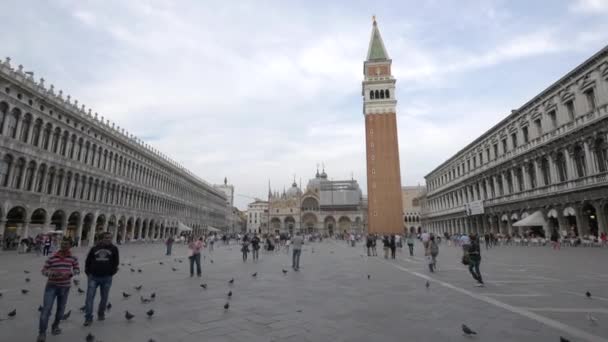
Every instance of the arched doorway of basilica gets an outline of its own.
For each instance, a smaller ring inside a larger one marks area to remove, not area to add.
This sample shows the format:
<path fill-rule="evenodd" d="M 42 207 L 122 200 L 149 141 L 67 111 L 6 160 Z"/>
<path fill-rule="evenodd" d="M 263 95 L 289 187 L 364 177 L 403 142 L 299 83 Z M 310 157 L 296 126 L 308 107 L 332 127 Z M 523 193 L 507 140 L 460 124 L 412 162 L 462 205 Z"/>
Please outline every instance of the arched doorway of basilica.
<path fill-rule="evenodd" d="M 284 221 L 286 229 L 288 230 L 289 234 L 293 236 L 295 227 L 295 219 L 291 216 L 287 216 Z"/>

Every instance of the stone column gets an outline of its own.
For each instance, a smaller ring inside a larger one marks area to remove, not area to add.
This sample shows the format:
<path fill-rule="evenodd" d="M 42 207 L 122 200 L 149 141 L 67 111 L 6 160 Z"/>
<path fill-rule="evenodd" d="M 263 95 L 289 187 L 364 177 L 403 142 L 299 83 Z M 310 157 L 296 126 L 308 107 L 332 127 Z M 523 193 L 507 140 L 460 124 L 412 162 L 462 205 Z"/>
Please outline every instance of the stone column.
<path fill-rule="evenodd" d="M 84 217 L 83 215 L 79 215 L 79 219 L 77 220 L 76 227 L 77 234 L 78 240 L 77 242 L 79 247 L 82 245 L 82 240 L 83 242 L 82 235 L 83 229 Z M 90 233 L 89 231 L 89 235 L 90 237 Z"/>
<path fill-rule="evenodd" d="M 23 118 L 24 114 L 22 114 L 17 118 L 16 127 L 16 131 L 15 129 L 16 135 L 15 139 L 21 141 L 21 134 Z"/>
<path fill-rule="evenodd" d="M 574 149 L 573 147 L 569 147 L 564 151 L 564 155 L 566 163 L 567 175 L 566 179 L 568 180 L 572 180 L 577 178 L 577 175 L 575 167 L 573 160 L 574 153 Z"/>
<path fill-rule="evenodd" d="M 542 171 L 540 169 L 539 164 L 540 160 L 538 159 L 534 159 L 533 161 L 533 165 L 535 173 L 536 186 L 539 187 L 544 186 L 542 185 L 547 185 L 549 184 L 544 184 L 544 180 L 542 175 Z"/>
<path fill-rule="evenodd" d="M 24 189 L 24 188 L 26 181 L 27 172 L 28 168 L 28 164 L 26 163 L 25 163 L 21 171 L 20 184 L 18 184 L 18 188 L 21 190 L 26 190 L 27 192 L 27 189 Z"/>
<path fill-rule="evenodd" d="M 557 154 L 555 152 L 551 152 L 553 153 L 550 153 L 548 158 L 549 164 L 550 178 L 551 184 L 555 184 L 555 183 L 559 182 L 559 177 L 557 168 L 556 163 Z"/>
<path fill-rule="evenodd" d="M 23 224 L 21 234 L 21 239 L 29 237 L 30 220 L 26 219 Z"/>
<path fill-rule="evenodd" d="M 33 140 L 32 133 L 33 133 L 33 129 L 35 125 L 35 123 L 36 117 L 35 119 L 33 116 L 28 129 L 28 134 L 26 143 L 30 145 Z M 42 129 L 42 126 L 41 127 Z M 40 134 L 39 135 L 40 137 Z M 39 139 L 40 141 L 40 138 Z"/>
<path fill-rule="evenodd" d="M 582 208 L 581 206 L 577 205 L 573 206 L 575 210 L 576 220 L 576 224 L 579 234 L 579 236 L 585 235 L 589 233 L 589 227 L 583 225 Z"/>
<path fill-rule="evenodd" d="M 0 232 L 4 237 L 5 235 L 4 233 L 6 225 L 6 220 L 2 217 L 0 217 Z M 0 245 L 3 246 L 3 241 L 0 241 Z M 6 127 L 6 122 L 5 125 Z"/>
<path fill-rule="evenodd" d="M 599 201 L 594 203 L 593 204 L 593 205 L 596 211 L 596 215 L 598 224 L 598 237 L 603 232 L 604 232 L 608 233 L 608 227 L 606 227 L 606 224 L 608 224 L 608 222 L 605 211 L 603 210 L 605 206 L 604 202 Z"/>
<path fill-rule="evenodd" d="M 595 160 L 595 155 L 592 151 L 593 141 L 592 139 L 587 139 L 583 141 L 583 142 L 585 157 L 586 167 L 587 171 L 586 175 L 592 175 L 597 173 L 597 164 Z"/>

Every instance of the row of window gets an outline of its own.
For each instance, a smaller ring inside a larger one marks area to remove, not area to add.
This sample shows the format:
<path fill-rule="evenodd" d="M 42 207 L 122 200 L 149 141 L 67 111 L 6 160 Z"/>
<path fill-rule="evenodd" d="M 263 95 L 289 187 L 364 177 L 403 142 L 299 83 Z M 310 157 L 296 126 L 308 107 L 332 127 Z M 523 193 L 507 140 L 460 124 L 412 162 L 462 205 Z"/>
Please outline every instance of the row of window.
<path fill-rule="evenodd" d="M 50 123 L 45 123 L 39 118 L 34 120 L 32 114 L 28 113 L 23 114 L 19 108 L 15 107 L 11 109 L 6 102 L 0 102 L 0 134 L 40 148 L 44 150 L 87 165 L 98 168 L 115 175 L 127 178 L 137 183 L 179 196 L 191 201 L 196 200 L 200 201 L 208 198 L 209 194 L 198 192 L 166 175 L 162 174 L 117 153 L 82 138 L 67 130 L 55 127 Z"/>
<path fill-rule="evenodd" d="M 390 93 L 388 89 L 381 89 L 379 90 L 370 90 L 369 94 L 369 98 L 372 100 L 377 99 L 390 99 Z"/>
<path fill-rule="evenodd" d="M 185 205 L 176 201 L 160 197 L 137 189 L 112 182 L 48 165 L 44 163 L 39 164 L 32 160 L 28 162 L 22 157 L 16 158 L 7 153 L 0 161 L 0 187 L 10 188 L 79 200 L 119 206 L 133 209 L 144 210 L 184 217 L 204 217 L 206 213 L 202 209 L 189 205 Z M 223 209 L 218 207 L 218 212 Z"/>
<path fill-rule="evenodd" d="M 483 150 L 471 155 L 460 163 L 454 166 L 448 171 L 434 179 L 430 180 L 428 184 L 429 190 L 433 190 L 459 177 L 463 176 L 467 173 L 509 152 L 515 150 L 518 146 L 529 143 L 532 134 L 534 139 L 543 135 L 543 134 L 554 130 L 564 124 L 572 122 L 576 119 L 575 99 L 574 97 L 564 102 L 560 110 L 565 113 L 562 120 L 558 120 L 558 106 L 555 106 L 547 112 L 543 120 L 543 116 L 533 119 L 531 129 L 528 123 L 524 123 L 520 128 L 501 138 L 499 142 L 495 142 L 488 146 Z M 597 106 L 597 102 L 595 88 L 591 87 L 583 92 L 585 107 L 581 112 L 587 112 L 595 110 Z"/>
<path fill-rule="evenodd" d="M 523 165 L 489 176 L 463 188 L 452 191 L 437 198 L 431 199 L 428 204 L 432 210 L 441 210 L 459 207 L 472 201 L 490 199 L 557 183 L 594 174 L 608 171 L 608 145 L 605 137 L 599 137 L 589 142 L 576 144 L 567 150 L 562 150 L 550 156 L 544 156 L 536 161 L 530 161 Z M 590 151 L 591 160 L 587 159 L 586 148 Z"/>

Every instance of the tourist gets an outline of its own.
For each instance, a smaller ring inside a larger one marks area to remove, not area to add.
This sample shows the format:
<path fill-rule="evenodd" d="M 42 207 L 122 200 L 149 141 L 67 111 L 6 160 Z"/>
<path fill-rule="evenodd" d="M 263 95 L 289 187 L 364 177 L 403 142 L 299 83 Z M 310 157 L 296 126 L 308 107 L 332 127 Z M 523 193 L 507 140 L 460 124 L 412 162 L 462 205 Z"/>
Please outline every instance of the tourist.
<path fill-rule="evenodd" d="M 254 261 L 257 261 L 259 259 L 260 239 L 257 234 L 258 233 L 254 233 L 254 235 L 251 241 L 252 251 L 252 257 Z"/>
<path fill-rule="evenodd" d="M 304 240 L 300 232 L 297 232 L 293 239 L 292 243 L 293 245 L 292 264 L 292 268 L 296 271 L 298 271 L 300 266 L 300 259 L 302 247 L 303 243 L 304 245 Z"/>
<path fill-rule="evenodd" d="M 377 256 L 377 251 L 376 247 L 377 243 L 377 236 L 376 234 L 372 234 L 372 254 L 373 256 Z"/>
<path fill-rule="evenodd" d="M 96 245 L 89 250 L 85 263 L 85 273 L 88 279 L 85 307 L 85 319 L 84 326 L 88 326 L 92 324 L 94 299 L 98 286 L 100 289 L 100 301 L 97 313 L 97 318 L 101 321 L 105 319 L 105 312 L 109 294 L 112 283 L 112 277 L 118 272 L 119 258 L 119 252 L 117 247 L 112 244 L 112 234 L 109 232 L 104 232 Z"/>
<path fill-rule="evenodd" d="M 427 258 L 427 260 L 430 272 L 434 273 L 436 266 L 436 256 L 437 258 L 439 248 L 434 235 L 431 234 L 429 241 L 428 246 L 425 251 L 425 255 Z"/>
<path fill-rule="evenodd" d="M 490 248 L 490 235 L 489 233 L 485 233 L 484 238 L 486 251 L 487 250 Z"/>
<path fill-rule="evenodd" d="M 175 240 L 174 240 L 173 236 L 169 236 L 169 237 L 166 241 L 166 255 L 169 256 L 171 255 L 172 251 L 172 247 Z"/>
<path fill-rule="evenodd" d="M 208 246 L 209 246 L 209 250 L 210 252 L 214 250 L 215 235 L 213 234 L 209 234 L 206 241 Z"/>
<path fill-rule="evenodd" d="M 414 243 L 415 235 L 413 232 L 410 232 L 407 236 L 406 242 L 408 246 L 410 256 L 413 256 L 414 247 Z"/>
<path fill-rule="evenodd" d="M 191 241 L 188 246 L 189 250 L 188 254 L 190 270 L 190 277 L 194 277 L 194 265 L 196 262 L 197 277 L 201 277 L 202 273 L 200 260 L 201 258 L 201 251 L 204 246 L 202 237 L 195 241 Z"/>
<path fill-rule="evenodd" d="M 368 234 L 366 239 L 367 255 L 370 256 L 371 256 L 372 242 L 372 234 Z"/>
<path fill-rule="evenodd" d="M 80 270 L 77 258 L 71 254 L 71 241 L 68 239 L 63 239 L 60 245 L 60 249 L 46 260 L 42 270 L 42 274 L 48 277 L 44 292 L 43 303 L 39 321 L 39 335 L 36 342 L 44 342 L 46 339 L 46 332 L 54 301 L 57 300 L 57 307 L 54 321 L 52 325 L 51 332 L 54 336 L 61 333 L 59 325 L 63 318 L 71 284 L 71 278 L 75 275 L 79 274 Z"/>
<path fill-rule="evenodd" d="M 396 245 L 396 238 L 394 234 L 392 234 L 390 239 L 390 243 L 391 259 L 395 259 Z"/>
<path fill-rule="evenodd" d="M 473 233 L 470 237 L 470 243 L 467 254 L 468 256 L 468 264 L 469 270 L 473 277 L 478 282 L 477 287 L 483 287 L 484 285 L 480 271 L 481 254 L 480 252 L 479 237 Z"/>
<path fill-rule="evenodd" d="M 52 242 L 51 243 L 51 238 L 48 234 L 44 239 L 43 256 L 48 256 L 50 253 L 51 246 Z"/>
<path fill-rule="evenodd" d="M 383 236 L 383 240 L 384 258 L 387 259 L 388 259 L 390 246 L 390 241 L 388 236 L 386 235 Z"/>
<path fill-rule="evenodd" d="M 242 241 L 242 245 L 241 249 L 243 262 L 245 262 L 247 261 L 247 257 L 249 250 L 249 239 L 247 234 L 246 233 L 243 237 Z"/>
<path fill-rule="evenodd" d="M 554 250 L 559 250 L 560 248 L 559 234 L 557 230 L 557 229 L 554 228 L 552 231 L 550 238 L 552 242 L 552 246 Z"/>
<path fill-rule="evenodd" d="M 601 234 L 600 232 L 600 238 L 601 244 L 604 248 L 607 244 L 608 238 L 608 236 L 606 232 L 602 232 Z"/>
<path fill-rule="evenodd" d="M 396 234 L 395 237 L 396 247 L 400 249 L 401 252 L 402 244 L 402 238 L 401 234 Z"/>
<path fill-rule="evenodd" d="M 463 252 L 467 252 L 469 248 L 471 242 L 469 236 L 465 233 L 463 233 L 460 238 L 459 241 L 460 245 L 462 246 Z"/>
<path fill-rule="evenodd" d="M 423 245 L 426 251 L 426 249 L 430 238 L 430 234 L 425 230 L 421 235 L 420 238 L 423 243 Z"/>

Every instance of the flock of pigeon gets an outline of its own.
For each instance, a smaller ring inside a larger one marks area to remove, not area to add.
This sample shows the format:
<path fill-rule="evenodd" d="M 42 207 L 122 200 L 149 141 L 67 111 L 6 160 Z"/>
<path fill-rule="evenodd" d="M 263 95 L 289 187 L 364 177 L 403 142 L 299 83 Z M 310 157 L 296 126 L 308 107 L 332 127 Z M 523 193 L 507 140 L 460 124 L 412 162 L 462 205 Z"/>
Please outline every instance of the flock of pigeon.
<path fill-rule="evenodd" d="M 140 299 L 141 304 L 149 304 L 155 301 L 157 296 L 154 291 L 147 297 L 141 294 Z M 465 337 L 472 337 L 478 334 L 465 324 L 461 324 L 461 329 Z M 231 288 L 226 295 L 227 299 L 223 307 L 225 311 L 230 309 L 230 303 L 233 293 Z M 17 315 L 17 309 L 9 311 L 6 318 L 0 317 L 0 321 L 10 319 L 14 319 Z M 80 283 L 78 279 L 73 279 L 74 286 L 76 287 L 78 293 L 82 295 L 86 292 L 80 287 Z M 99 342 L 92 333 L 88 333 L 85 338 L 85 342 Z M 130 322 L 136 315 L 126 310 L 124 316 L 125 320 Z M 598 320 L 588 312 L 587 319 L 592 325 L 597 325 Z M 142 273 L 142 268 L 134 269 L 131 263 L 127 263 L 126 266 L 130 266 L 130 273 Z M 155 309 L 150 309 L 144 312 L 147 318 L 150 319 L 155 315 Z M 68 310 L 61 319 L 64 321 L 70 318 L 72 310 Z M 133 294 L 123 291 L 122 296 L 125 300 L 130 298 Z M 143 285 L 137 285 L 132 287 L 138 293 L 143 289 Z M 227 282 L 230 289 L 234 284 L 236 279 L 232 278 Z M 28 289 L 22 288 L 20 291 L 22 295 L 26 295 L 30 292 Z M 588 299 L 592 299 L 591 293 L 587 290 L 584 296 Z M 428 279 L 425 284 L 425 288 L 429 291 L 431 285 Z M 111 311 L 112 305 L 109 301 L 106 306 L 107 311 Z M 560 342 L 570 342 L 567 338 L 560 336 Z M 207 290 L 208 286 L 206 283 L 201 283 L 200 287 Z M 171 269 L 174 273 L 180 269 L 172 265 Z M 78 311 L 85 313 L 85 306 L 81 306 Z M 25 279 L 25 283 L 30 283 L 31 280 L 28 275 Z M 256 278 L 259 273 L 255 272 L 250 276 Z M 182 259 L 174 259 L 175 262 L 182 263 Z M 282 273 L 285 275 L 289 272 L 282 268 Z M 367 273 L 367 280 L 371 279 L 371 275 Z M 39 305 L 38 312 L 41 312 L 43 308 Z M 31 271 L 24 270 L 26 276 Z M 155 342 L 155 339 L 149 339 L 148 342 Z M 158 263 L 164 265 L 163 260 Z M 0 291 L 0 298 L 4 295 Z M 125 262 L 120 265 L 125 267 Z M 209 262 L 214 263 L 213 258 Z M 302 312 L 302 310 L 297 310 L 297 312 Z M 329 254 L 333 254 L 332 250 Z"/>

